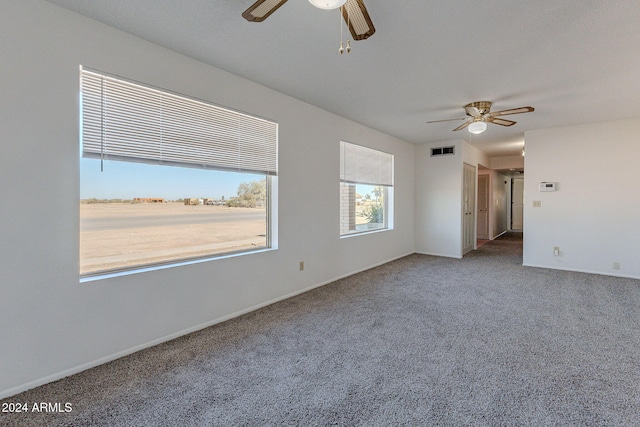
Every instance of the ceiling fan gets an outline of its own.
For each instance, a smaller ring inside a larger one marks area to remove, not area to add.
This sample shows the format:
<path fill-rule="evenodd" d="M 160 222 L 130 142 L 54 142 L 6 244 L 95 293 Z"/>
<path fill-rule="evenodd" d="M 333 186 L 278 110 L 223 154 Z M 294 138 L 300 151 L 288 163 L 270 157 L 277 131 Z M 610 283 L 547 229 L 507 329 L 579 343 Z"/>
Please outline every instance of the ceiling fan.
<path fill-rule="evenodd" d="M 499 118 L 501 116 L 533 112 L 534 108 L 530 106 L 492 112 L 490 110 L 492 103 L 487 101 L 480 101 L 467 104 L 464 108 L 468 117 L 431 121 L 426 123 L 433 123 L 458 120 L 467 120 L 463 124 L 452 130 L 457 131 L 469 127 L 469 132 L 476 134 L 484 132 L 487 127 L 487 123 L 491 123 L 503 126 L 511 126 L 517 123 L 515 121 Z"/>
<path fill-rule="evenodd" d="M 334 9 L 341 8 L 342 15 L 348 26 L 354 40 L 363 40 L 368 38 L 375 33 L 375 29 L 365 6 L 363 0 L 309 0 L 311 4 L 322 9 Z M 254 22 L 262 22 L 288 0 L 258 0 L 241 14 L 247 21 Z"/>

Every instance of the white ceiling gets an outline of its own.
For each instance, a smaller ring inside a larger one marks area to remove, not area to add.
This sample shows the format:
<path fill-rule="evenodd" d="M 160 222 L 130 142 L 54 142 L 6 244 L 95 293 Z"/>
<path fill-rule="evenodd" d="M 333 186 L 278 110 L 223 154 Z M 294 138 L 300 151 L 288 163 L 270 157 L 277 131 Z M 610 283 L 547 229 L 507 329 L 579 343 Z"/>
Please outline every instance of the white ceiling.
<path fill-rule="evenodd" d="M 352 42 L 353 52 L 339 56 L 340 22 L 339 12 L 316 9 L 306 0 L 290 0 L 263 23 L 248 23 L 240 15 L 254 0 L 48 0 L 117 28 L 412 143 L 417 144 L 463 138 L 492 156 L 518 154 L 523 144 L 523 132 L 527 130 L 640 116 L 640 3 L 636 0 L 456 0 L 364 0 L 377 31 L 369 40 Z M 464 117 L 464 104 L 482 100 L 492 101 L 494 111 L 530 105 L 536 108 L 535 112 L 511 117 L 519 123 L 509 128 L 491 125 L 484 134 L 471 136 L 467 131 L 451 132 L 461 121 L 429 124 L 425 121 Z"/>

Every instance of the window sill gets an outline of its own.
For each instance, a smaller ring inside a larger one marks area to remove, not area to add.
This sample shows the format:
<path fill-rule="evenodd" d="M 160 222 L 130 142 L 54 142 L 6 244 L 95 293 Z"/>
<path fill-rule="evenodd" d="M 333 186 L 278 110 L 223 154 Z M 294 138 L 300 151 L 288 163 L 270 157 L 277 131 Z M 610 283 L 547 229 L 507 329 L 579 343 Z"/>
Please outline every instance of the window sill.
<path fill-rule="evenodd" d="M 340 236 L 340 239 L 349 238 L 359 236 L 384 232 L 391 231 L 394 229 L 392 228 L 380 228 L 382 229 L 365 230 L 352 233 L 343 235 Z"/>
<path fill-rule="evenodd" d="M 277 248 L 263 248 L 257 250 L 238 252 L 215 256 L 211 256 L 203 258 L 191 259 L 165 263 L 163 264 L 153 265 L 134 267 L 130 269 L 124 270 L 100 272 L 93 274 L 80 277 L 79 283 L 86 283 L 125 276 L 142 273 L 177 267 L 179 267 L 213 261 L 249 255 L 277 250 Z"/>

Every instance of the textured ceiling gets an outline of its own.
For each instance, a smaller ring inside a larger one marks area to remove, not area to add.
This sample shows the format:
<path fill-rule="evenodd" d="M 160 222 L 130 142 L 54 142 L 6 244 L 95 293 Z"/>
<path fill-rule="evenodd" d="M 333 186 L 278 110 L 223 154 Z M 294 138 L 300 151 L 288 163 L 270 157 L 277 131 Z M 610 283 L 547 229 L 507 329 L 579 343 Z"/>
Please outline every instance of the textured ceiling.
<path fill-rule="evenodd" d="M 240 15 L 254 0 L 48 0 L 54 3 L 337 114 L 415 144 L 462 138 L 491 155 L 516 155 L 522 147 L 524 131 L 528 130 L 640 116 L 640 3 L 636 0 L 531 0 L 459 0 L 364 0 L 377 31 L 369 40 L 352 42 L 352 54 L 339 56 L 340 26 L 339 12 L 316 9 L 306 0 L 290 0 L 263 23 L 248 23 Z M 482 100 L 492 101 L 494 111 L 530 105 L 536 108 L 535 112 L 511 117 L 519 123 L 509 128 L 491 125 L 484 134 L 471 136 L 467 131 L 451 132 L 461 121 L 429 124 L 425 121 L 464 117 L 464 104 Z"/>

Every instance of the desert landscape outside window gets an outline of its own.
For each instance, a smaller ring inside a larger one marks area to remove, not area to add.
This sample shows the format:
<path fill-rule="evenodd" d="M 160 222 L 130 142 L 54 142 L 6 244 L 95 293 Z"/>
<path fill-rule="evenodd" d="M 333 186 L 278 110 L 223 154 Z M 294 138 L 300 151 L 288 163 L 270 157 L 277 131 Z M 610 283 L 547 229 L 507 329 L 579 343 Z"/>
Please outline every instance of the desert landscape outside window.
<path fill-rule="evenodd" d="M 271 208 L 275 202 L 273 189 L 277 178 L 277 124 L 267 120 L 145 85 L 91 70 L 81 69 L 81 142 L 80 181 L 80 277 L 99 276 L 103 274 L 272 248 Z"/>

